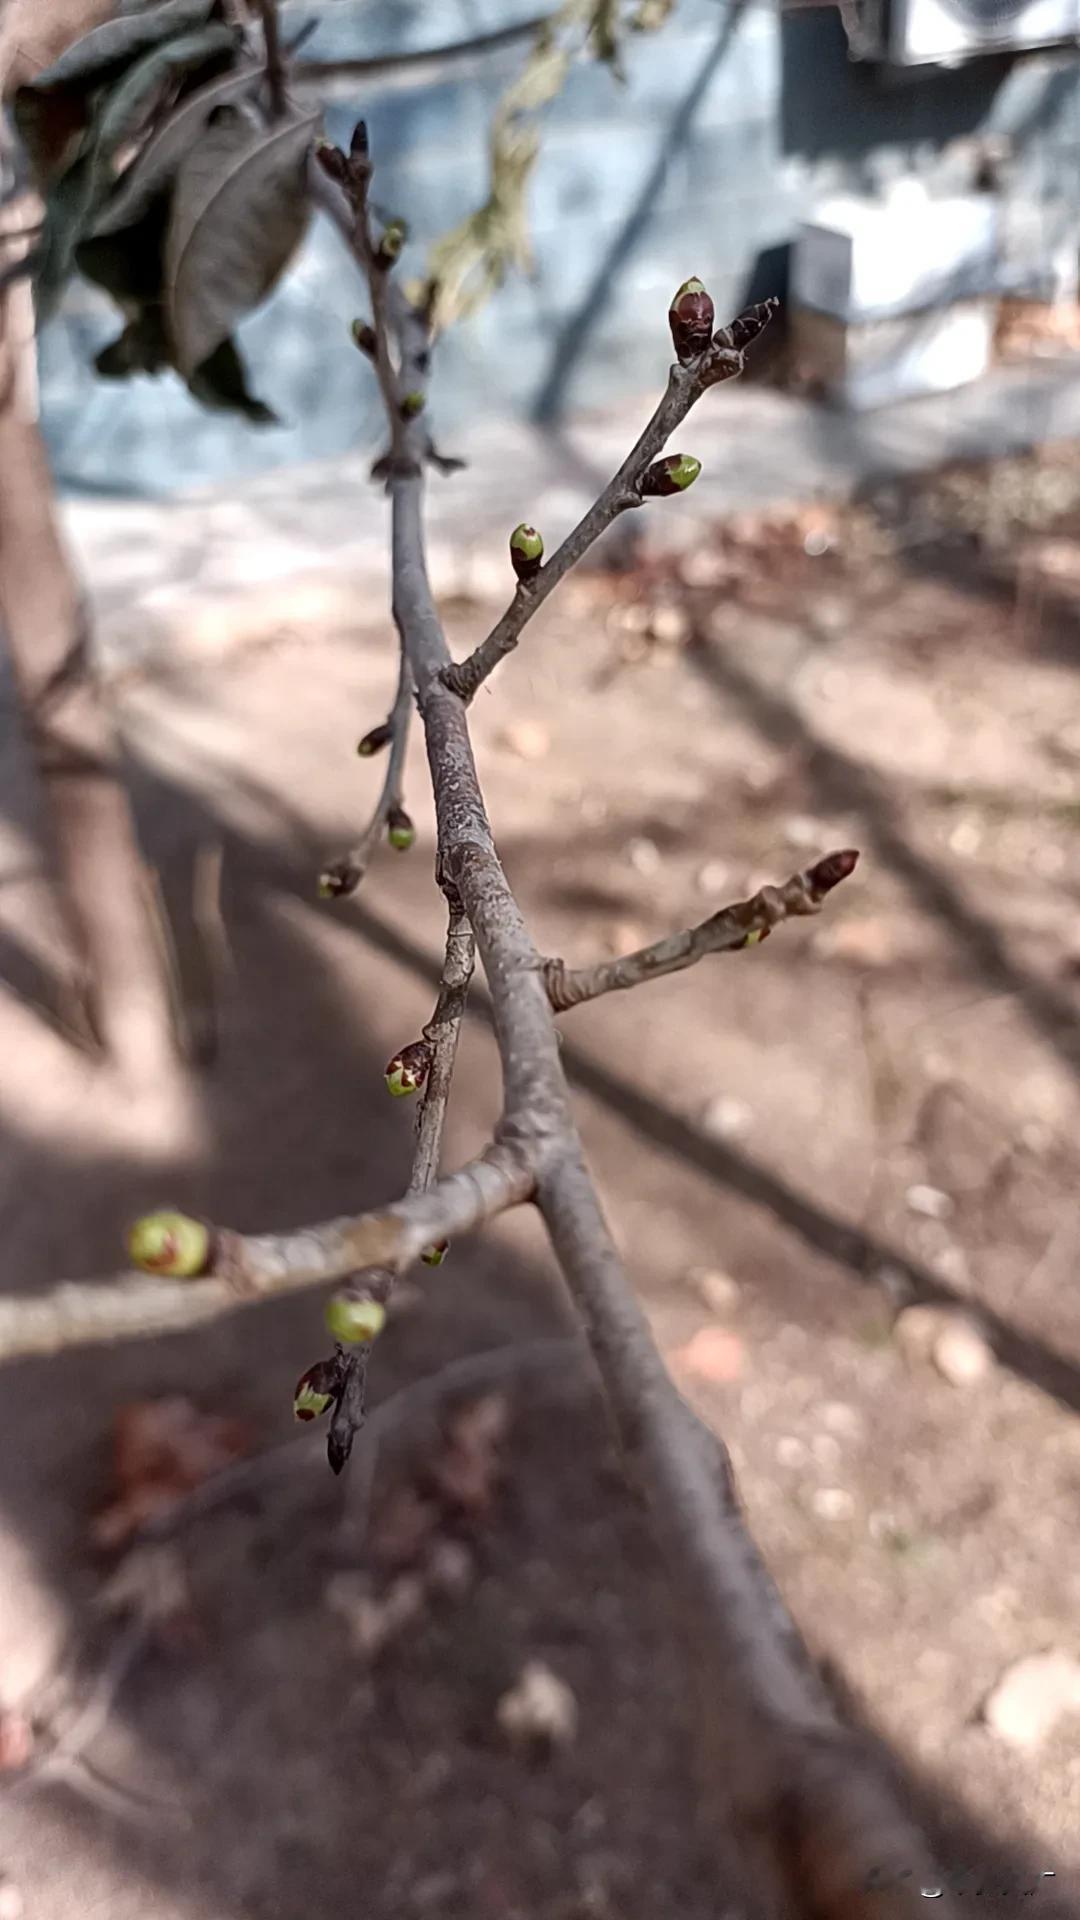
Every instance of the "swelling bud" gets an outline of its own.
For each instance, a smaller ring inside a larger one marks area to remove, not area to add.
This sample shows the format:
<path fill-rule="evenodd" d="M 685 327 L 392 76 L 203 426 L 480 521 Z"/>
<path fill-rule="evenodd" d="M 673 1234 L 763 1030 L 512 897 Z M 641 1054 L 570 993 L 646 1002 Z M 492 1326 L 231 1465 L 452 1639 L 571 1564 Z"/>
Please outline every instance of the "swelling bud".
<path fill-rule="evenodd" d="M 701 355 L 711 344 L 715 315 L 713 302 L 700 279 L 692 278 L 682 284 L 672 302 L 668 315 L 675 351 L 680 364 L 686 365 Z"/>
<path fill-rule="evenodd" d="M 371 1296 L 335 1295 L 327 1304 L 325 1310 L 325 1322 L 332 1336 L 343 1345 L 369 1344 L 376 1339 L 386 1323 L 386 1309 Z"/>
<path fill-rule="evenodd" d="M 515 529 L 510 538 L 509 546 L 512 565 L 518 580 L 524 583 L 532 580 L 540 570 L 544 549 L 543 539 L 536 529 L 522 522 Z"/>
<path fill-rule="evenodd" d="M 211 1246 L 209 1231 L 203 1223 L 177 1212 L 163 1211 L 146 1216 L 135 1222 L 128 1234 L 128 1252 L 134 1264 L 145 1272 L 172 1277 L 195 1277 L 205 1272 L 209 1262 Z"/>
<path fill-rule="evenodd" d="M 643 498 L 671 497 L 688 489 L 695 481 L 701 470 L 701 464 L 694 456 L 682 454 L 666 456 L 648 468 L 642 480 L 641 493 Z"/>

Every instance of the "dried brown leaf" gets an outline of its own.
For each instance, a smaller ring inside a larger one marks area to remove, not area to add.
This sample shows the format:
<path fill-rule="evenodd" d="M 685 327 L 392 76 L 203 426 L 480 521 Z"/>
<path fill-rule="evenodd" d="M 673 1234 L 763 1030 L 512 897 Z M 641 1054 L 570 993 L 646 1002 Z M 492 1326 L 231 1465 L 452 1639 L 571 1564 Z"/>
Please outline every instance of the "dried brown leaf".
<path fill-rule="evenodd" d="M 10 98 L 16 89 L 33 81 L 37 74 L 51 66 L 73 42 L 85 36 L 115 11 L 113 0 L 50 0 L 47 6 L 40 0 L 6 0 L 0 11 L 0 85 L 5 100 Z"/>
<path fill-rule="evenodd" d="M 397 1569 L 416 1563 L 427 1547 L 439 1523 L 439 1509 L 435 1502 L 426 1498 L 410 1483 L 396 1485 L 381 1499 L 370 1530 L 368 1546 L 373 1563 L 387 1569 Z"/>
<path fill-rule="evenodd" d="M 185 1495 L 251 1449 L 252 1435 L 245 1421 L 204 1413 L 183 1397 L 175 1396 L 127 1405 L 115 1417 L 113 1440 L 114 1497 L 93 1522 L 92 1535 L 96 1545 L 109 1550 L 122 1546 L 149 1520 L 161 1515 Z"/>
<path fill-rule="evenodd" d="M 510 1409 L 507 1397 L 502 1392 L 492 1392 L 463 1406 L 451 1415 L 444 1427 L 446 1450 L 429 1468 L 430 1479 L 443 1500 L 451 1506 L 473 1517 L 482 1517 L 490 1510 L 495 1490 L 502 1473 L 502 1445 L 509 1427 Z"/>
<path fill-rule="evenodd" d="M 52 65 L 35 75 L 30 83 L 40 91 L 75 86 L 89 89 L 105 85 L 141 55 L 166 40 L 207 23 L 214 0 L 167 0 L 162 4 L 116 19 L 106 20 L 64 46 Z M 42 15 L 49 10 L 38 0 L 30 0 Z M 36 30 L 29 25 L 28 38 L 33 45 Z"/>
<path fill-rule="evenodd" d="M 210 128 L 182 162 L 177 179 L 166 251 L 166 299 L 178 366 L 188 379 L 231 334 L 236 323 L 268 296 L 304 236 L 309 208 L 304 162 L 319 123 L 318 113 L 256 129 L 241 119 L 225 119 Z"/>
<path fill-rule="evenodd" d="M 134 162 L 123 175 L 93 230 L 97 237 L 134 225 L 146 212 L 154 198 L 165 189 L 189 151 L 198 143 L 213 110 L 250 95 L 266 70 L 260 66 L 246 66 L 213 79 L 184 100 L 146 144 Z"/>

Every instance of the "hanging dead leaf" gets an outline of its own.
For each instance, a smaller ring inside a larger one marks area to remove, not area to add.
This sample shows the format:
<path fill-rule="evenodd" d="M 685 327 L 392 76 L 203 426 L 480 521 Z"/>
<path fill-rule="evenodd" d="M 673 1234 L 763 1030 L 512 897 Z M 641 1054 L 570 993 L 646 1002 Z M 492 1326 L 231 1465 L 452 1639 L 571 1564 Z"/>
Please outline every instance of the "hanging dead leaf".
<path fill-rule="evenodd" d="M 248 389 L 245 365 L 233 339 L 225 339 L 210 357 L 198 367 L 188 383 L 191 394 L 205 406 L 214 410 L 239 412 L 255 425 L 270 426 L 281 424 L 278 415 Z"/>
<path fill-rule="evenodd" d="M 47 197 L 41 260 L 35 284 L 39 320 L 47 319 L 54 309 L 73 268 L 77 246 L 94 225 L 97 210 L 111 191 L 115 158 L 140 127 L 165 86 L 235 46 L 235 36 L 227 26 L 208 26 L 158 46 L 137 60 L 100 102 L 77 159 Z"/>
<path fill-rule="evenodd" d="M 83 89 L 105 87 L 142 54 L 166 40 L 208 22 L 216 0 L 167 0 L 162 4 L 101 23 L 67 47 L 54 62 L 29 83 L 41 92 L 75 85 Z"/>
<path fill-rule="evenodd" d="M 114 1423 L 113 1450 L 114 1498 L 93 1522 L 92 1533 L 95 1544 L 108 1550 L 122 1546 L 148 1521 L 159 1516 L 196 1487 L 250 1450 L 252 1436 L 246 1423 L 235 1418 L 204 1413 L 183 1396 L 173 1396 L 131 1404 L 119 1410 Z"/>
<path fill-rule="evenodd" d="M 210 127 L 182 163 L 178 173 L 166 253 L 166 303 L 179 369 L 189 379 L 232 332 L 236 322 L 267 298 L 303 238 L 310 209 L 303 166 L 321 117 L 311 115 L 256 129 L 240 118 L 224 119 Z"/>
<path fill-rule="evenodd" d="M 78 89 L 61 88 L 42 94 L 31 86 L 18 88 L 13 100 L 12 113 L 20 140 L 28 158 L 36 181 L 45 188 L 64 173 L 74 161 L 79 144 L 89 124 L 90 110 L 85 93 Z"/>
<path fill-rule="evenodd" d="M 47 6 L 40 0 L 6 0 L 0 11 L 0 80 L 4 100 L 10 99 L 17 88 L 30 83 L 56 61 L 72 43 L 86 35 L 116 11 L 114 0 L 50 0 Z"/>
<path fill-rule="evenodd" d="M 157 201 L 139 222 L 114 234 L 98 235 L 80 242 L 75 251 L 75 266 L 84 277 L 103 289 L 126 312 L 152 302 L 160 305 L 163 293 L 165 232 L 168 216 L 168 203 L 163 199 Z"/>
<path fill-rule="evenodd" d="M 168 347 L 160 308 L 148 307 L 127 326 L 118 338 L 99 351 L 94 360 L 94 366 L 101 377 L 109 379 L 126 379 L 137 373 L 156 375 L 168 365 Z"/>
<path fill-rule="evenodd" d="M 237 45 L 237 36 L 230 27 L 212 22 L 162 42 L 134 60 L 105 96 L 95 118 L 92 136 L 97 164 L 97 183 L 103 191 L 113 185 L 109 171 L 124 144 L 143 130 L 148 110 L 158 102 L 164 90 L 218 57 L 232 53 Z"/>
<path fill-rule="evenodd" d="M 246 66 L 213 79 L 183 100 L 156 133 L 149 139 L 132 165 L 126 170 L 94 227 L 95 236 L 104 236 L 129 227 L 143 218 L 154 199 L 166 189 L 187 154 L 200 141 L 213 110 L 249 96 L 266 72 L 262 66 Z"/>

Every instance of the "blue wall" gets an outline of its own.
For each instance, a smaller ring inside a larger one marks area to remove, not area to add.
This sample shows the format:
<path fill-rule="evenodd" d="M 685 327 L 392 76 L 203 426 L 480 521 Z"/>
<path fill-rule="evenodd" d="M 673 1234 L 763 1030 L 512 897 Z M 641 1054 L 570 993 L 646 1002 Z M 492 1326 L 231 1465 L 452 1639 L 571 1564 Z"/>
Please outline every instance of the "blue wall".
<path fill-rule="evenodd" d="M 825 8 L 781 16 L 758 0 L 735 11 L 723 0 L 681 0 L 663 33 L 632 43 L 625 87 L 598 66 L 581 66 L 549 114 L 531 201 L 536 277 L 511 282 L 483 313 L 454 332 L 439 349 L 434 419 L 447 442 L 478 407 L 557 422 L 569 410 L 608 403 L 654 387 L 664 312 L 672 289 L 691 272 L 705 276 L 722 311 L 764 290 L 803 211 L 845 184 L 872 185 L 913 169 L 941 188 L 968 184 L 972 136 L 988 130 L 1011 132 L 1020 147 L 1019 185 L 1038 227 L 1075 197 L 1080 151 L 1080 71 L 1074 56 L 984 62 L 891 88 L 849 61 L 837 14 Z M 42 387 L 48 437 L 62 485 L 159 492 L 374 445 L 379 421 L 369 371 L 348 340 L 348 323 L 358 308 L 355 274 L 335 234 L 319 223 L 283 288 L 242 333 L 255 384 L 289 424 L 264 431 L 201 411 L 171 376 L 119 385 L 97 381 L 88 362 L 117 326 L 105 304 L 81 285 L 41 341 Z M 368 119 L 378 171 L 377 204 L 408 217 L 413 234 L 403 271 L 421 271 L 427 244 L 484 197 L 487 127 L 495 101 L 524 59 L 521 43 L 391 88 L 375 80 L 326 111 L 330 138 L 345 139 L 359 113 Z M 304 58 L 364 58 L 463 40 L 534 16 L 538 0 L 371 0 L 355 6 L 324 0 L 323 7 L 289 6 L 290 31 L 317 11 L 320 24 Z"/>

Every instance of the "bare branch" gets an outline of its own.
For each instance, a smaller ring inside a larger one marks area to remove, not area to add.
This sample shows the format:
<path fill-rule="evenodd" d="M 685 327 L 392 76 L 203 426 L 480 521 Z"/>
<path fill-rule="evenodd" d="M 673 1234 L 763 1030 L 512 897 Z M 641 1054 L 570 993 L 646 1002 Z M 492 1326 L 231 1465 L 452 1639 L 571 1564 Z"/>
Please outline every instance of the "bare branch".
<path fill-rule="evenodd" d="M 669 438 L 704 392 L 720 382 L 736 376 L 743 370 L 745 347 L 770 320 L 778 303 L 769 300 L 747 311 L 726 333 L 719 333 L 707 352 L 690 365 L 672 364 L 664 396 L 637 442 L 603 493 L 544 565 L 529 581 L 519 581 L 514 597 L 490 634 L 464 661 L 447 670 L 446 683 L 467 703 L 504 657 L 514 649 L 527 622 L 564 577 L 623 511 L 643 505 L 642 483 L 651 464 L 661 454 Z M 733 335 L 743 342 L 738 347 L 728 344 Z"/>
<path fill-rule="evenodd" d="M 347 1278 L 364 1269 L 378 1269 L 393 1277 L 433 1242 L 461 1234 L 530 1197 L 535 1185 L 535 1165 L 520 1144 L 497 1144 L 459 1170 L 384 1209 L 275 1235 L 243 1235 L 224 1230 L 213 1231 L 210 1267 L 196 1279 L 180 1280 L 133 1274 L 98 1283 L 65 1284 L 38 1298 L 0 1297 L 0 1360 L 54 1353 L 75 1346 L 189 1330 L 243 1304 Z"/>
<path fill-rule="evenodd" d="M 184 1283 L 139 1281 L 119 1287 L 62 1289 L 43 1302 L 0 1302 L 0 1352 L 50 1351 L 73 1340 L 192 1324 L 245 1299 L 374 1270 L 387 1281 L 426 1246 L 535 1195 L 580 1314 L 625 1454 L 648 1499 L 695 1657 L 704 1728 L 721 1756 L 711 1786 L 747 1857 L 762 1920 L 895 1920 L 915 1913 L 919 1882 L 933 1875 L 933 1861 L 873 1750 L 843 1726 L 744 1524 L 725 1448 L 675 1391 L 619 1259 L 583 1160 L 560 1057 L 548 981 L 497 855 L 475 767 L 464 702 L 515 642 L 529 614 L 617 513 L 651 493 L 650 464 L 704 387 L 741 370 L 743 348 L 772 312 L 766 305 L 715 337 L 692 363 L 681 354 L 660 408 L 608 490 L 536 579 L 544 584 L 454 673 L 426 570 L 421 510 L 427 427 L 399 398 L 424 388 L 429 348 L 427 319 L 394 293 L 367 224 L 367 145 L 359 129 L 350 160 L 333 150 L 337 181 L 352 190 L 349 242 L 367 273 L 374 315 L 375 353 L 391 437 L 393 613 L 422 718 L 438 818 L 438 874 L 452 913 L 443 991 L 426 1039 L 444 1059 L 408 1196 L 383 1211 L 284 1236 L 214 1235 L 208 1273 Z M 470 1167 L 421 1189 L 417 1183 L 434 1172 L 452 1052 L 471 956 L 466 920 L 488 978 L 503 1075 L 504 1108 L 495 1146 Z M 811 895 L 844 877 L 827 863 L 720 916 L 711 952 L 813 906 Z M 662 961 L 633 956 L 643 978 L 682 963 L 697 930 L 665 944 Z M 389 343 L 391 321 L 399 344 L 397 369 Z M 905 1876 L 881 1891 L 881 1874 Z M 142 1297 L 131 1312 L 132 1285 Z"/>
<path fill-rule="evenodd" d="M 433 1017 L 423 1030 L 423 1044 L 431 1055 L 417 1119 L 413 1167 L 407 1194 L 427 1193 L 437 1177 L 446 1111 L 449 1098 L 461 1026 L 474 965 L 475 944 L 469 923 L 457 903 L 451 905 L 440 991 Z M 366 1271 L 362 1280 L 364 1292 L 382 1303 L 388 1299 L 395 1280 L 392 1270 Z M 428 1265 L 440 1265 L 449 1243 L 448 1235 L 440 1235 L 420 1251 Z M 348 1422 L 348 1411 L 340 1399 L 334 1415 L 339 1429 Z"/>
<path fill-rule="evenodd" d="M 394 1391 L 367 1413 L 365 1438 L 384 1440 L 418 1415 L 424 1416 L 445 1398 L 525 1372 L 550 1373 L 560 1385 L 580 1383 L 588 1351 L 579 1336 L 552 1336 L 525 1340 L 466 1354 Z M 238 1458 L 146 1521 L 137 1534 L 137 1542 L 150 1543 L 168 1539 L 233 1499 L 264 1488 L 284 1470 L 303 1466 L 320 1445 L 321 1433 L 309 1425 L 288 1440 L 251 1455 Z"/>
<path fill-rule="evenodd" d="M 544 960 L 542 970 L 553 1010 L 560 1013 L 611 991 L 627 989 L 689 967 L 706 956 L 745 949 L 764 941 L 775 926 L 790 918 L 817 914 L 826 895 L 853 872 L 858 856 L 852 849 L 831 854 L 778 887 L 764 886 L 749 899 L 723 908 L 695 927 L 676 933 L 620 958 L 579 969 L 570 969 L 558 958 Z"/>
<path fill-rule="evenodd" d="M 393 504 L 393 611 L 414 672 L 436 797 L 441 877 L 469 918 L 489 981 L 504 1077 L 504 1120 L 499 1136 L 545 1143 L 538 1167 L 538 1199 L 584 1323 L 623 1445 L 643 1483 L 691 1623 L 696 1649 L 717 1692 L 709 1716 L 715 1736 L 734 1741 L 742 1757 L 734 1794 L 769 1917 L 814 1911 L 821 1920 L 885 1920 L 881 1894 L 867 1892 L 874 1868 L 930 1867 L 928 1851 L 869 1753 L 843 1728 L 742 1522 L 725 1449 L 682 1401 L 668 1376 L 617 1257 L 581 1157 L 543 972 L 494 848 L 474 763 L 463 702 L 446 671 L 448 650 L 427 577 L 421 512 L 422 461 L 399 461 L 388 482 Z M 677 417 L 688 382 L 676 371 L 669 384 L 671 420 L 663 409 L 605 496 L 608 507 L 581 523 L 559 575 L 621 506 L 622 489 L 637 488 Z M 395 309 L 406 386 L 426 354 L 426 334 L 419 315 Z M 737 326 L 709 352 L 741 357 Z M 420 448 L 412 424 L 400 434 L 404 452 Z"/>
<path fill-rule="evenodd" d="M 398 687 L 387 725 L 390 731 L 388 760 L 382 788 L 368 825 L 360 841 L 347 853 L 329 864 L 319 875 L 319 893 L 326 897 L 343 897 L 355 892 L 364 878 L 373 853 L 393 814 L 402 809 L 402 782 L 412 704 L 412 678 L 408 661 L 403 652 L 400 661 Z"/>
<path fill-rule="evenodd" d="M 281 44 L 276 0 L 257 0 L 258 8 L 261 19 L 265 46 L 266 66 L 272 117 L 276 120 L 283 119 L 287 109 L 286 76 Z"/>
<path fill-rule="evenodd" d="M 715 1786 L 728 1781 L 728 1815 L 750 1868 L 758 1912 L 773 1920 L 813 1915 L 816 1920 L 912 1920 L 918 1887 L 937 1883 L 932 1857 L 872 1749 L 839 1722 L 831 1700 L 746 1526 L 725 1445 L 692 1412 L 673 1385 L 629 1286 L 577 1145 L 562 1158 L 553 1155 L 539 1183 L 538 1199 L 557 1257 L 579 1308 L 629 1468 L 645 1493 L 690 1644 Z"/>
<path fill-rule="evenodd" d="M 455 1064 L 461 1026 L 474 965 L 475 944 L 470 924 L 459 906 L 451 906 L 445 957 L 438 1002 L 422 1037 L 432 1046 L 432 1062 L 423 1092 L 417 1124 L 416 1146 L 409 1192 L 424 1192 L 437 1176 L 445 1116 Z"/>

